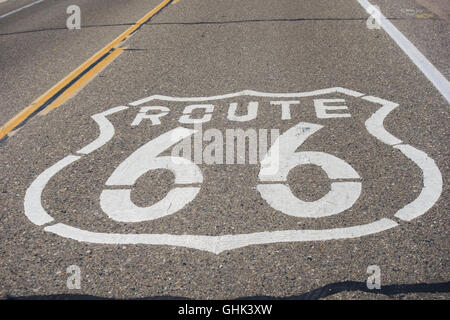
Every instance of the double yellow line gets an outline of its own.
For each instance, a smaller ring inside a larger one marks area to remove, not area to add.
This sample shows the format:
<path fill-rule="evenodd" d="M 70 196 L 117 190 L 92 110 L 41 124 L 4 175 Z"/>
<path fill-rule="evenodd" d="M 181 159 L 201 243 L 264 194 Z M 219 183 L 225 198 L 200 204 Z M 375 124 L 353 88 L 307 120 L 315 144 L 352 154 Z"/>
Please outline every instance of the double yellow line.
<path fill-rule="evenodd" d="M 132 26 L 110 43 L 91 57 L 62 80 L 37 99 L 30 105 L 24 109 L 0 128 L 0 139 L 4 138 L 5 136 L 20 125 L 30 117 L 44 110 L 48 111 L 57 107 L 62 104 L 86 84 L 118 56 L 122 53 L 123 49 L 119 47 L 125 40 L 156 14 L 174 0 L 165 0 L 139 20 Z"/>

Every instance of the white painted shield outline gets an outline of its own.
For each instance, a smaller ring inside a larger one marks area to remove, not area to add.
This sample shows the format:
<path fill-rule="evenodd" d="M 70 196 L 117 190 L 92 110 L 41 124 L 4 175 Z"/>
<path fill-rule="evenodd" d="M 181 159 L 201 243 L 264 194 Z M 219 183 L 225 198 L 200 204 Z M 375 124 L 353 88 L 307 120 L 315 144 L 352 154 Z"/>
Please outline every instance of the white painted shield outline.
<path fill-rule="evenodd" d="M 354 238 L 381 232 L 400 225 L 392 219 L 383 218 L 372 223 L 350 227 L 319 230 L 294 230 L 272 231 L 233 235 L 211 236 L 195 235 L 98 233 L 79 229 L 62 223 L 57 223 L 44 227 L 44 230 L 61 236 L 83 242 L 102 244 L 142 244 L 178 246 L 207 251 L 217 254 L 225 251 L 252 245 L 285 242 L 319 241 Z M 383 123 L 388 114 L 396 108 L 398 104 L 379 98 L 338 87 L 309 92 L 284 94 L 280 93 L 266 93 L 247 90 L 219 96 L 192 98 L 182 98 L 154 95 L 129 104 L 135 106 L 154 100 L 181 102 L 198 102 L 223 99 L 241 96 L 270 97 L 279 98 L 295 98 L 308 97 L 334 93 L 340 93 L 382 105 L 364 124 L 370 134 L 382 142 L 399 150 L 422 170 L 423 176 L 423 187 L 421 192 L 415 200 L 396 212 L 394 216 L 399 220 L 410 221 L 424 214 L 435 204 L 441 195 L 443 183 L 441 173 L 434 161 L 423 152 L 411 146 L 406 144 L 385 130 Z M 31 222 L 39 226 L 51 223 L 55 220 L 42 208 L 41 197 L 45 186 L 54 175 L 83 156 L 97 150 L 108 142 L 115 135 L 114 127 L 106 117 L 129 107 L 120 106 L 92 116 L 93 120 L 98 124 L 100 131 L 99 137 L 76 153 L 82 155 L 71 155 L 67 156 L 40 174 L 32 183 L 26 192 L 24 203 L 25 214 Z"/>

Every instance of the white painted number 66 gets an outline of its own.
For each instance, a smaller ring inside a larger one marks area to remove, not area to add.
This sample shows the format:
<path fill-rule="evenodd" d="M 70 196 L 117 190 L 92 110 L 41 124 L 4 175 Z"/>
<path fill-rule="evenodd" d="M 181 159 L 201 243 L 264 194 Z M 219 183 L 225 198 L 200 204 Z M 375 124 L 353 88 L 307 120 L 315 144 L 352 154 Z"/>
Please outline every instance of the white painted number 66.
<path fill-rule="evenodd" d="M 119 165 L 107 181 L 106 186 L 123 186 L 128 188 L 104 190 L 100 197 L 100 203 L 103 210 L 111 219 L 121 222 L 139 222 L 157 219 L 174 213 L 180 210 L 194 199 L 200 190 L 200 187 L 191 185 L 202 183 L 203 177 L 199 167 L 188 159 L 169 156 L 157 156 L 185 138 L 193 135 L 196 131 L 180 127 L 170 131 L 147 143 L 138 149 Z M 286 184 L 289 171 L 298 165 L 313 164 L 322 168 L 327 174 L 330 179 L 336 179 L 340 180 L 360 178 L 356 171 L 345 161 L 329 154 L 321 152 L 294 152 L 310 136 L 323 127 L 316 124 L 300 123 L 286 131 L 277 139 L 261 163 L 261 169 L 259 175 L 260 184 L 256 188 L 270 206 L 279 211 L 291 216 L 316 218 L 337 214 L 351 207 L 359 197 L 361 192 L 361 183 L 353 181 L 336 181 L 331 184 L 331 191 L 319 200 L 312 202 L 305 202 L 294 196 Z M 169 192 L 166 197 L 151 206 L 143 208 L 134 205 L 131 199 L 131 188 L 141 176 L 151 170 L 166 169 L 171 171 L 175 176 L 175 184 L 184 186 L 176 187 Z"/>

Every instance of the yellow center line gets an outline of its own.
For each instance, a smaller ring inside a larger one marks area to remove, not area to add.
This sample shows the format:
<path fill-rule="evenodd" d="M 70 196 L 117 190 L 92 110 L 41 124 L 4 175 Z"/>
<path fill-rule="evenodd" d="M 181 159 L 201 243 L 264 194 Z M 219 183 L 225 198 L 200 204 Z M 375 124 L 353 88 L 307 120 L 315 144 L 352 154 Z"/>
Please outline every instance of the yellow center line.
<path fill-rule="evenodd" d="M 123 48 L 119 48 L 115 50 L 103 60 L 85 74 L 80 80 L 76 82 L 65 91 L 54 101 L 45 108 L 39 115 L 45 115 L 52 110 L 60 106 L 77 92 L 83 88 L 84 86 L 88 84 L 90 80 L 98 74 L 108 65 L 123 52 Z"/>
<path fill-rule="evenodd" d="M 433 14 L 425 13 L 421 14 L 416 14 L 416 18 L 432 18 L 433 16 Z"/>
<path fill-rule="evenodd" d="M 170 3 L 173 0 L 165 0 L 157 6 L 105 47 L 96 53 L 54 86 L 24 109 L 0 128 L 0 140 L 4 137 L 37 111 L 42 106 L 58 93 L 69 85 L 59 97 L 45 108 L 46 112 L 59 106 L 62 104 L 85 85 L 120 54 L 124 50 L 118 48 L 129 36 L 137 30 L 152 17 Z M 83 72 L 87 72 L 86 73 L 80 77 Z M 103 60 L 99 61 L 103 56 Z M 96 66 L 92 67 L 96 62 Z M 85 71 L 91 67 L 89 71 Z M 75 80 L 77 81 L 70 85 Z"/>

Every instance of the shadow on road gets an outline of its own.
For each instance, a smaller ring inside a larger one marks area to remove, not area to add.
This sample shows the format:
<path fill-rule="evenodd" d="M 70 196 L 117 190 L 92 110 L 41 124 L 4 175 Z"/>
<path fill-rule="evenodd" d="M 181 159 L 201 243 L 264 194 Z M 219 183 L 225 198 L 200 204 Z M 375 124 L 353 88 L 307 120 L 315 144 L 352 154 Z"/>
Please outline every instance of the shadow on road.
<path fill-rule="evenodd" d="M 299 295 L 284 297 L 260 296 L 240 297 L 233 300 L 313 300 L 322 299 L 335 294 L 343 292 L 352 292 L 356 291 L 391 296 L 400 294 L 421 293 L 450 293 L 450 282 L 426 284 L 427 283 L 411 284 L 387 285 L 378 290 L 371 290 L 367 288 L 366 283 L 351 281 L 344 282 L 332 283 L 305 293 Z M 107 298 L 88 295 L 74 294 L 57 294 L 55 295 L 41 295 L 17 297 L 7 296 L 6 299 L 11 300 L 112 300 L 111 298 Z M 171 296 L 156 296 L 135 299 L 138 300 L 192 300 L 192 298 Z"/>

